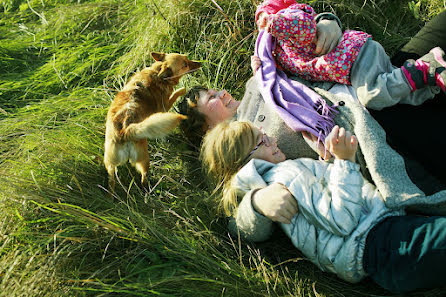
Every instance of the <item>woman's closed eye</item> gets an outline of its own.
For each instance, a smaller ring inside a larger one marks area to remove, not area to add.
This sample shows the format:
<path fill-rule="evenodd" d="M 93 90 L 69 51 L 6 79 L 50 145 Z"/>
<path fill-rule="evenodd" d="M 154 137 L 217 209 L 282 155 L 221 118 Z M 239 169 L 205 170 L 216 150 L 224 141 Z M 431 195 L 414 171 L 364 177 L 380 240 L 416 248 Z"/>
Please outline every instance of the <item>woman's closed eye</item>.
<path fill-rule="evenodd" d="M 220 94 L 216 93 L 213 93 L 215 94 L 210 95 L 208 101 L 208 102 L 214 99 L 220 99 L 218 95 Z"/>

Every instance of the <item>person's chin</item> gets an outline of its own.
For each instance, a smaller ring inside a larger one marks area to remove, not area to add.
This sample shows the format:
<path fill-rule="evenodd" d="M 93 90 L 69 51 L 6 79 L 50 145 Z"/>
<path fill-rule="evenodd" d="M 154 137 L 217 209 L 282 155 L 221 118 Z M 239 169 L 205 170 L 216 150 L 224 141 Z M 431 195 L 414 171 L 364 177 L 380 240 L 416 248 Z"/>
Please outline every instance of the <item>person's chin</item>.
<path fill-rule="evenodd" d="M 280 155 L 282 156 L 283 160 L 286 160 L 286 156 L 280 149 Z"/>

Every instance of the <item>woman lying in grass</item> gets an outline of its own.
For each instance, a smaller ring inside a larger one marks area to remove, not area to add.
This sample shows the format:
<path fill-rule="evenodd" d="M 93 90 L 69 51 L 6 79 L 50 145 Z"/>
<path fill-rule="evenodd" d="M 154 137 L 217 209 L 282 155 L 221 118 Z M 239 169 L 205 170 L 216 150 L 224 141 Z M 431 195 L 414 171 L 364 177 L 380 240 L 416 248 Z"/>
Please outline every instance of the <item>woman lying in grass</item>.
<path fill-rule="evenodd" d="M 369 275 L 381 286 L 393 292 L 405 292 L 420 288 L 429 288 L 444 285 L 446 280 L 446 217 L 433 217 L 406 215 L 403 209 L 391 209 L 386 206 L 378 190 L 362 176 L 355 161 L 355 157 L 358 144 L 356 137 L 336 125 L 326 139 L 326 147 L 335 158 L 333 163 L 304 158 L 285 161 L 286 157 L 277 146 L 277 141 L 250 123 L 233 121 L 220 123 L 204 137 L 200 156 L 206 171 L 217 183 L 223 194 L 219 204 L 226 215 L 238 217 L 238 228 L 242 235 L 249 234 L 254 228 L 266 238 L 271 234 L 272 224 L 265 217 L 260 226 L 251 226 L 251 212 L 240 212 L 237 199 L 250 191 L 275 183 L 287 187 L 293 196 L 295 211 L 289 224 L 281 223 L 281 227 L 294 244 L 307 258 L 324 271 L 335 273 L 341 278 L 352 283 L 357 282 Z M 233 212 L 238 208 L 238 214 Z"/>
<path fill-rule="evenodd" d="M 357 161 L 361 168 L 361 172 L 377 187 L 384 199 L 387 207 L 398 208 L 404 206 L 421 213 L 446 215 L 446 191 L 440 191 L 445 189 L 446 177 L 445 165 L 437 152 L 446 146 L 446 138 L 439 136 L 436 127 L 444 126 L 443 116 L 446 105 L 446 99 L 443 93 L 433 100 L 418 107 L 400 105 L 378 111 L 368 111 L 356 100 L 350 99 L 345 85 L 318 86 L 307 83 L 312 89 L 317 91 L 329 103 L 339 104 L 338 112 L 334 119 L 335 123 L 353 132 L 357 136 L 361 149 L 357 153 Z M 252 122 L 277 139 L 279 146 L 288 158 L 294 159 L 303 157 L 317 159 L 319 150 L 316 140 L 303 131 L 294 131 L 265 103 L 255 79 L 251 78 L 247 83 L 245 94 L 240 103 L 225 91 L 210 90 L 203 87 L 193 88 L 179 103 L 180 112 L 189 116 L 182 124 L 182 128 L 196 146 L 200 145 L 202 133 L 225 120 L 243 120 Z M 240 207 L 247 207 L 251 214 L 252 226 L 261 226 L 259 213 L 276 222 L 288 223 L 294 214 L 292 204 L 293 199 L 285 187 L 275 184 L 271 184 L 254 193 L 250 192 L 243 197 L 250 203 L 242 203 Z M 424 54 L 431 48 L 437 46 L 446 47 L 446 12 L 442 12 L 422 29 L 394 58 L 395 65 Z M 254 227 L 247 236 L 252 240 L 262 240 Z M 328 21 L 340 31 L 336 21 Z M 430 148 L 432 153 L 426 154 L 426 148 Z M 322 150 L 321 156 L 329 158 Z M 419 145 L 422 138 L 423 145 Z"/>

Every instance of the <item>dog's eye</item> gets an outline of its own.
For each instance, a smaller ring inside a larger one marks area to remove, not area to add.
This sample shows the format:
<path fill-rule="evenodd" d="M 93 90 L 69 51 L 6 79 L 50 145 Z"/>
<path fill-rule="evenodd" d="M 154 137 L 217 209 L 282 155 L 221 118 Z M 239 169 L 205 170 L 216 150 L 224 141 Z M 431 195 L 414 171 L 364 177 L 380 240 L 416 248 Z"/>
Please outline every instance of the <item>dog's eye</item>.
<path fill-rule="evenodd" d="M 185 63 L 183 64 L 183 68 L 185 68 L 189 66 L 187 65 L 189 64 Z"/>

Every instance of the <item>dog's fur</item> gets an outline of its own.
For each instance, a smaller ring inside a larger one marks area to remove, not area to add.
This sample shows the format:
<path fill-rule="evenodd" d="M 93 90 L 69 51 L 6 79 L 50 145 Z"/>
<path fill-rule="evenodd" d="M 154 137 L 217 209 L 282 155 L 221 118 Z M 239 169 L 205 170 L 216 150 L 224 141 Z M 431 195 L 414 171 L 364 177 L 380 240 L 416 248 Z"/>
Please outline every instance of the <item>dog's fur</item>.
<path fill-rule="evenodd" d="M 106 125 L 104 163 L 108 173 L 110 190 L 114 192 L 115 182 L 115 176 L 118 166 L 128 161 L 142 174 L 141 183 L 145 185 L 146 177 L 149 166 L 149 159 L 147 139 L 164 137 L 174 129 L 186 117 L 179 114 L 167 112 L 172 106 L 178 97 L 185 94 L 185 87 L 172 92 L 184 74 L 197 70 L 201 66 L 199 62 L 191 61 L 184 55 L 174 53 L 168 54 L 152 52 L 152 56 L 156 61 L 152 65 L 133 75 L 130 80 L 116 96 L 108 111 Z"/>

